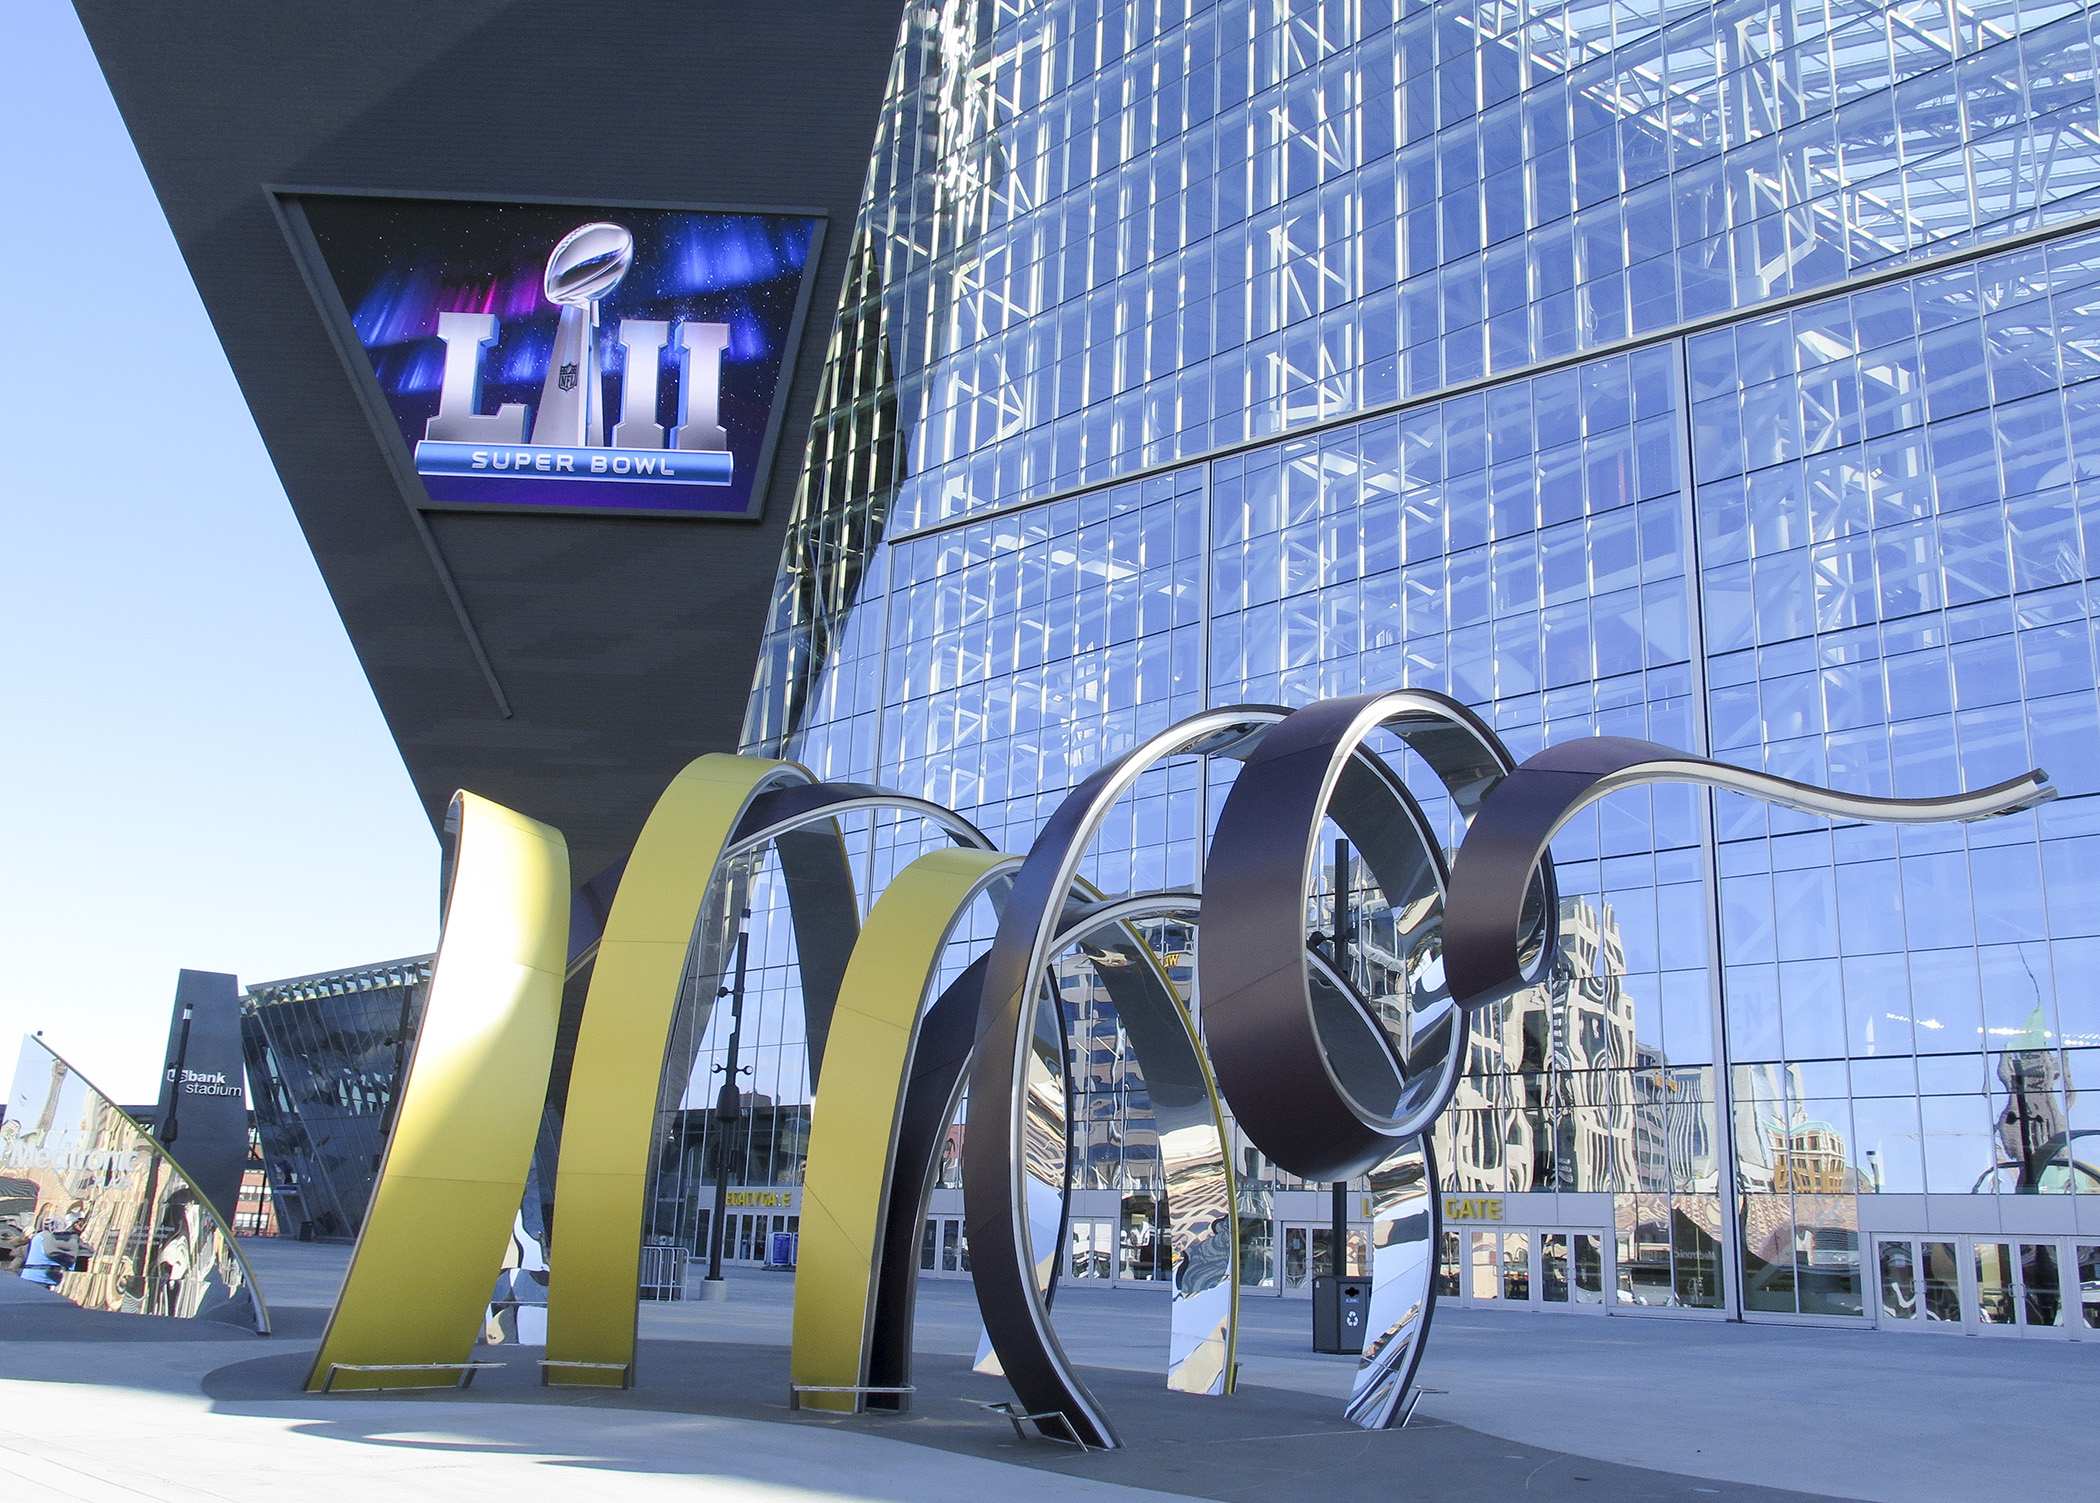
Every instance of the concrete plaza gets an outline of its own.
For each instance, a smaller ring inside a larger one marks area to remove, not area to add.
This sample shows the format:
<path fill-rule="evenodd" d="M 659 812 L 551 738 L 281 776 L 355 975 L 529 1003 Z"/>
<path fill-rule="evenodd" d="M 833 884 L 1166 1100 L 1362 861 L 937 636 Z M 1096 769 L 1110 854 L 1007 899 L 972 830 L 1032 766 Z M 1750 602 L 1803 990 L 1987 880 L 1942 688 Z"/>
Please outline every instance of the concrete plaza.
<path fill-rule="evenodd" d="M 896 1500 L 1055 1499 L 1383 1500 L 1805 1498 L 1932 1500 L 2086 1497 L 2100 1489 L 2100 1440 L 2092 1414 L 2100 1344 L 1923 1336 L 1654 1319 L 1441 1311 L 1422 1376 L 1430 1392 L 1407 1430 L 1367 1434 L 1338 1419 L 1353 1361 L 1311 1354 L 1307 1305 L 1254 1297 L 1244 1303 L 1241 1392 L 1220 1401 L 1164 1393 L 1165 1299 L 1150 1291 L 1061 1289 L 1056 1305 L 1060 1336 L 1125 1429 L 1125 1449 L 1090 1455 L 1029 1438 L 969 1402 L 1008 1398 L 1004 1383 L 968 1371 L 978 1329 L 967 1283 L 926 1281 L 920 1299 L 918 1394 L 912 1414 L 851 1418 L 787 1410 L 786 1368 L 792 1277 L 737 1270 L 728 1301 L 644 1305 L 639 1386 L 628 1393 L 538 1388 L 534 1349 L 489 1349 L 477 1355 L 509 1363 L 464 1392 L 311 1398 L 297 1391 L 348 1257 L 346 1248 L 249 1241 L 278 1332 L 267 1340 L 219 1325 L 86 1313 L 14 1278 L 0 1279 L 0 1471 L 13 1495 L 87 1500 L 466 1499 Z"/>

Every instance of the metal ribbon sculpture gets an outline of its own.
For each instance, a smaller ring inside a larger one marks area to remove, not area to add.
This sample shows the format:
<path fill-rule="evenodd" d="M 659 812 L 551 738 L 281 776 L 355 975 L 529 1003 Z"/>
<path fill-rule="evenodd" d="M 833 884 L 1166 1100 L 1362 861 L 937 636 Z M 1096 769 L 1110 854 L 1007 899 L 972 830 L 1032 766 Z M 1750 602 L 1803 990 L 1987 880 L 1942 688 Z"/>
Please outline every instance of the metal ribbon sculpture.
<path fill-rule="evenodd" d="M 1915 801 L 1849 796 L 1619 738 L 1563 742 L 1518 765 L 1487 723 L 1447 696 L 1404 689 L 1287 708 L 1254 704 L 1203 712 L 1147 739 L 1072 790 L 1022 858 L 1000 855 L 972 825 L 935 804 L 863 785 L 822 785 L 793 763 L 711 755 L 689 766 L 654 811 L 606 909 L 596 879 L 572 910 L 571 961 L 596 963 L 577 1045 L 557 1185 L 561 1221 L 552 1262 L 547 1375 L 558 1382 L 632 1382 L 636 1309 L 633 1267 L 659 1090 L 683 1090 L 757 859 L 778 853 L 797 940 L 815 1105 L 805 1183 L 792 1371 L 806 1404 L 850 1410 L 908 1402 L 917 1245 L 944 1129 L 969 1089 L 963 1179 L 973 1281 L 996 1364 L 1042 1433 L 1093 1447 L 1117 1445 L 1115 1428 L 1058 1343 L 1049 1315 L 1070 1180 L 1066 1025 L 1053 972 L 1074 954 L 1094 969 L 1133 1044 L 1160 1132 L 1174 1273 L 1167 1386 L 1189 1393 L 1231 1391 L 1240 1261 L 1226 1117 L 1273 1164 L 1314 1181 L 1369 1176 L 1373 1229 L 1371 1321 L 1347 1416 L 1367 1428 L 1401 1422 L 1428 1327 L 1439 1219 L 1428 1130 L 1457 1087 L 1473 1013 L 1542 980 L 1555 952 L 1559 905 L 1548 845 L 1576 812 L 1617 790 L 1658 782 L 1704 783 L 1831 818 L 1897 822 L 1969 821 L 2029 808 L 2055 796 L 2039 771 L 1975 793 Z M 1202 890 L 1104 897 L 1078 877 L 1102 821 L 1147 771 L 1176 756 L 1240 761 L 1204 860 Z M 1394 918 L 1406 994 L 1367 999 L 1335 952 L 1307 942 L 1325 824 L 1353 841 Z M 961 848 L 923 854 L 890 881 L 863 928 L 837 817 L 875 808 L 931 819 Z M 1158 917 L 1201 926 L 1196 975 L 1201 1026 L 1137 927 Z M 1404 777 L 1371 744 L 1382 735 L 1423 766 L 1468 828 L 1451 861 Z M 991 948 L 934 995 L 963 916 L 982 897 L 1000 915 Z"/>

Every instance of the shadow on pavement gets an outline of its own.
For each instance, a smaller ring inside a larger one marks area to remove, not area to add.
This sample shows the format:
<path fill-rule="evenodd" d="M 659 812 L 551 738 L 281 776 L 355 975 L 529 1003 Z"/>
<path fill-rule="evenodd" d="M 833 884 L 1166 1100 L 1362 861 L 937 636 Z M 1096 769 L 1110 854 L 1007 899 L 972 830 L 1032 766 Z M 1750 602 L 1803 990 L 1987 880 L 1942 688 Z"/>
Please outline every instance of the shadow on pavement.
<path fill-rule="evenodd" d="M 239 1323 L 223 1323 L 210 1318 L 191 1319 L 84 1310 L 53 1294 L 48 1301 L 0 1303 L 0 1342 L 254 1342 L 261 1340 L 242 1316 Z M 287 1335 L 318 1335 L 326 1312 L 293 1310 L 272 1314 L 276 1334 Z"/>
<path fill-rule="evenodd" d="M 920 1353 L 913 1413 L 853 1417 L 787 1409 L 788 1353 L 781 1346 L 645 1339 L 641 1347 L 641 1385 L 631 1391 L 539 1387 L 536 1348 L 482 1348 L 475 1356 L 511 1364 L 479 1375 L 474 1388 L 312 1397 L 299 1393 L 311 1352 L 287 1351 L 230 1363 L 204 1377 L 203 1393 L 228 1413 L 265 1403 L 278 1415 L 287 1399 L 326 1413 L 329 1437 L 392 1446 L 422 1442 L 402 1439 L 398 1410 L 360 1432 L 357 1406 L 408 1399 L 442 1409 L 446 1451 L 472 1445 L 467 1410 L 496 1405 L 548 1405 L 643 1413 L 717 1416 L 856 1433 L 1098 1481 L 1232 1503 L 1269 1503 L 1316 1492 L 1327 1503 L 1499 1503 L 1516 1496 L 1539 1500 L 1679 1500 L 1707 1496 L 1758 1503 L 1807 1503 L 1818 1496 L 1627 1467 L 1518 1444 L 1453 1425 L 1423 1420 L 1402 1431 L 1365 1432 L 1339 1418 L 1332 1398 L 1250 1385 L 1221 1400 L 1165 1392 L 1157 1376 L 1113 1369 L 1087 1368 L 1086 1380 L 1120 1424 L 1123 1450 L 1085 1454 L 1032 1436 L 1018 1442 L 1009 1423 L 968 1403 L 1006 1401 L 1012 1393 L 1002 1380 L 981 1377 L 959 1356 Z"/>

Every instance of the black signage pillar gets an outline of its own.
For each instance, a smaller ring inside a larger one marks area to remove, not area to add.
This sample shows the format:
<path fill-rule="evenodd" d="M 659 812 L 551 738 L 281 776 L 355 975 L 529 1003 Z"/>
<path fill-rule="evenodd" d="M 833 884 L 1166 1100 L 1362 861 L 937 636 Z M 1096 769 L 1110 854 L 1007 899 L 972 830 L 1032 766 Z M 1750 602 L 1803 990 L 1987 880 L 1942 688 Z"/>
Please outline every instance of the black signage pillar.
<path fill-rule="evenodd" d="M 237 1213 L 240 1185 L 248 1154 L 249 1130 L 241 1042 L 238 979 L 233 975 L 182 969 L 179 974 L 162 1086 L 152 1130 L 188 1179 L 231 1226 Z"/>

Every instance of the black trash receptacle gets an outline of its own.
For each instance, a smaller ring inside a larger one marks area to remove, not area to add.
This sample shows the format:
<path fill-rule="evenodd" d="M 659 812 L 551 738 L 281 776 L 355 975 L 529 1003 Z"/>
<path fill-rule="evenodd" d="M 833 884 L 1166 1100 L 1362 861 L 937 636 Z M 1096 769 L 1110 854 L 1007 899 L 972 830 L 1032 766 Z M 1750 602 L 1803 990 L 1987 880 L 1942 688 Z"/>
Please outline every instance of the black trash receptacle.
<path fill-rule="evenodd" d="M 1358 1276 L 1338 1277 L 1322 1275 L 1313 1279 L 1313 1350 L 1322 1353 L 1359 1355 L 1364 1346 L 1370 1289 L 1370 1279 Z"/>

